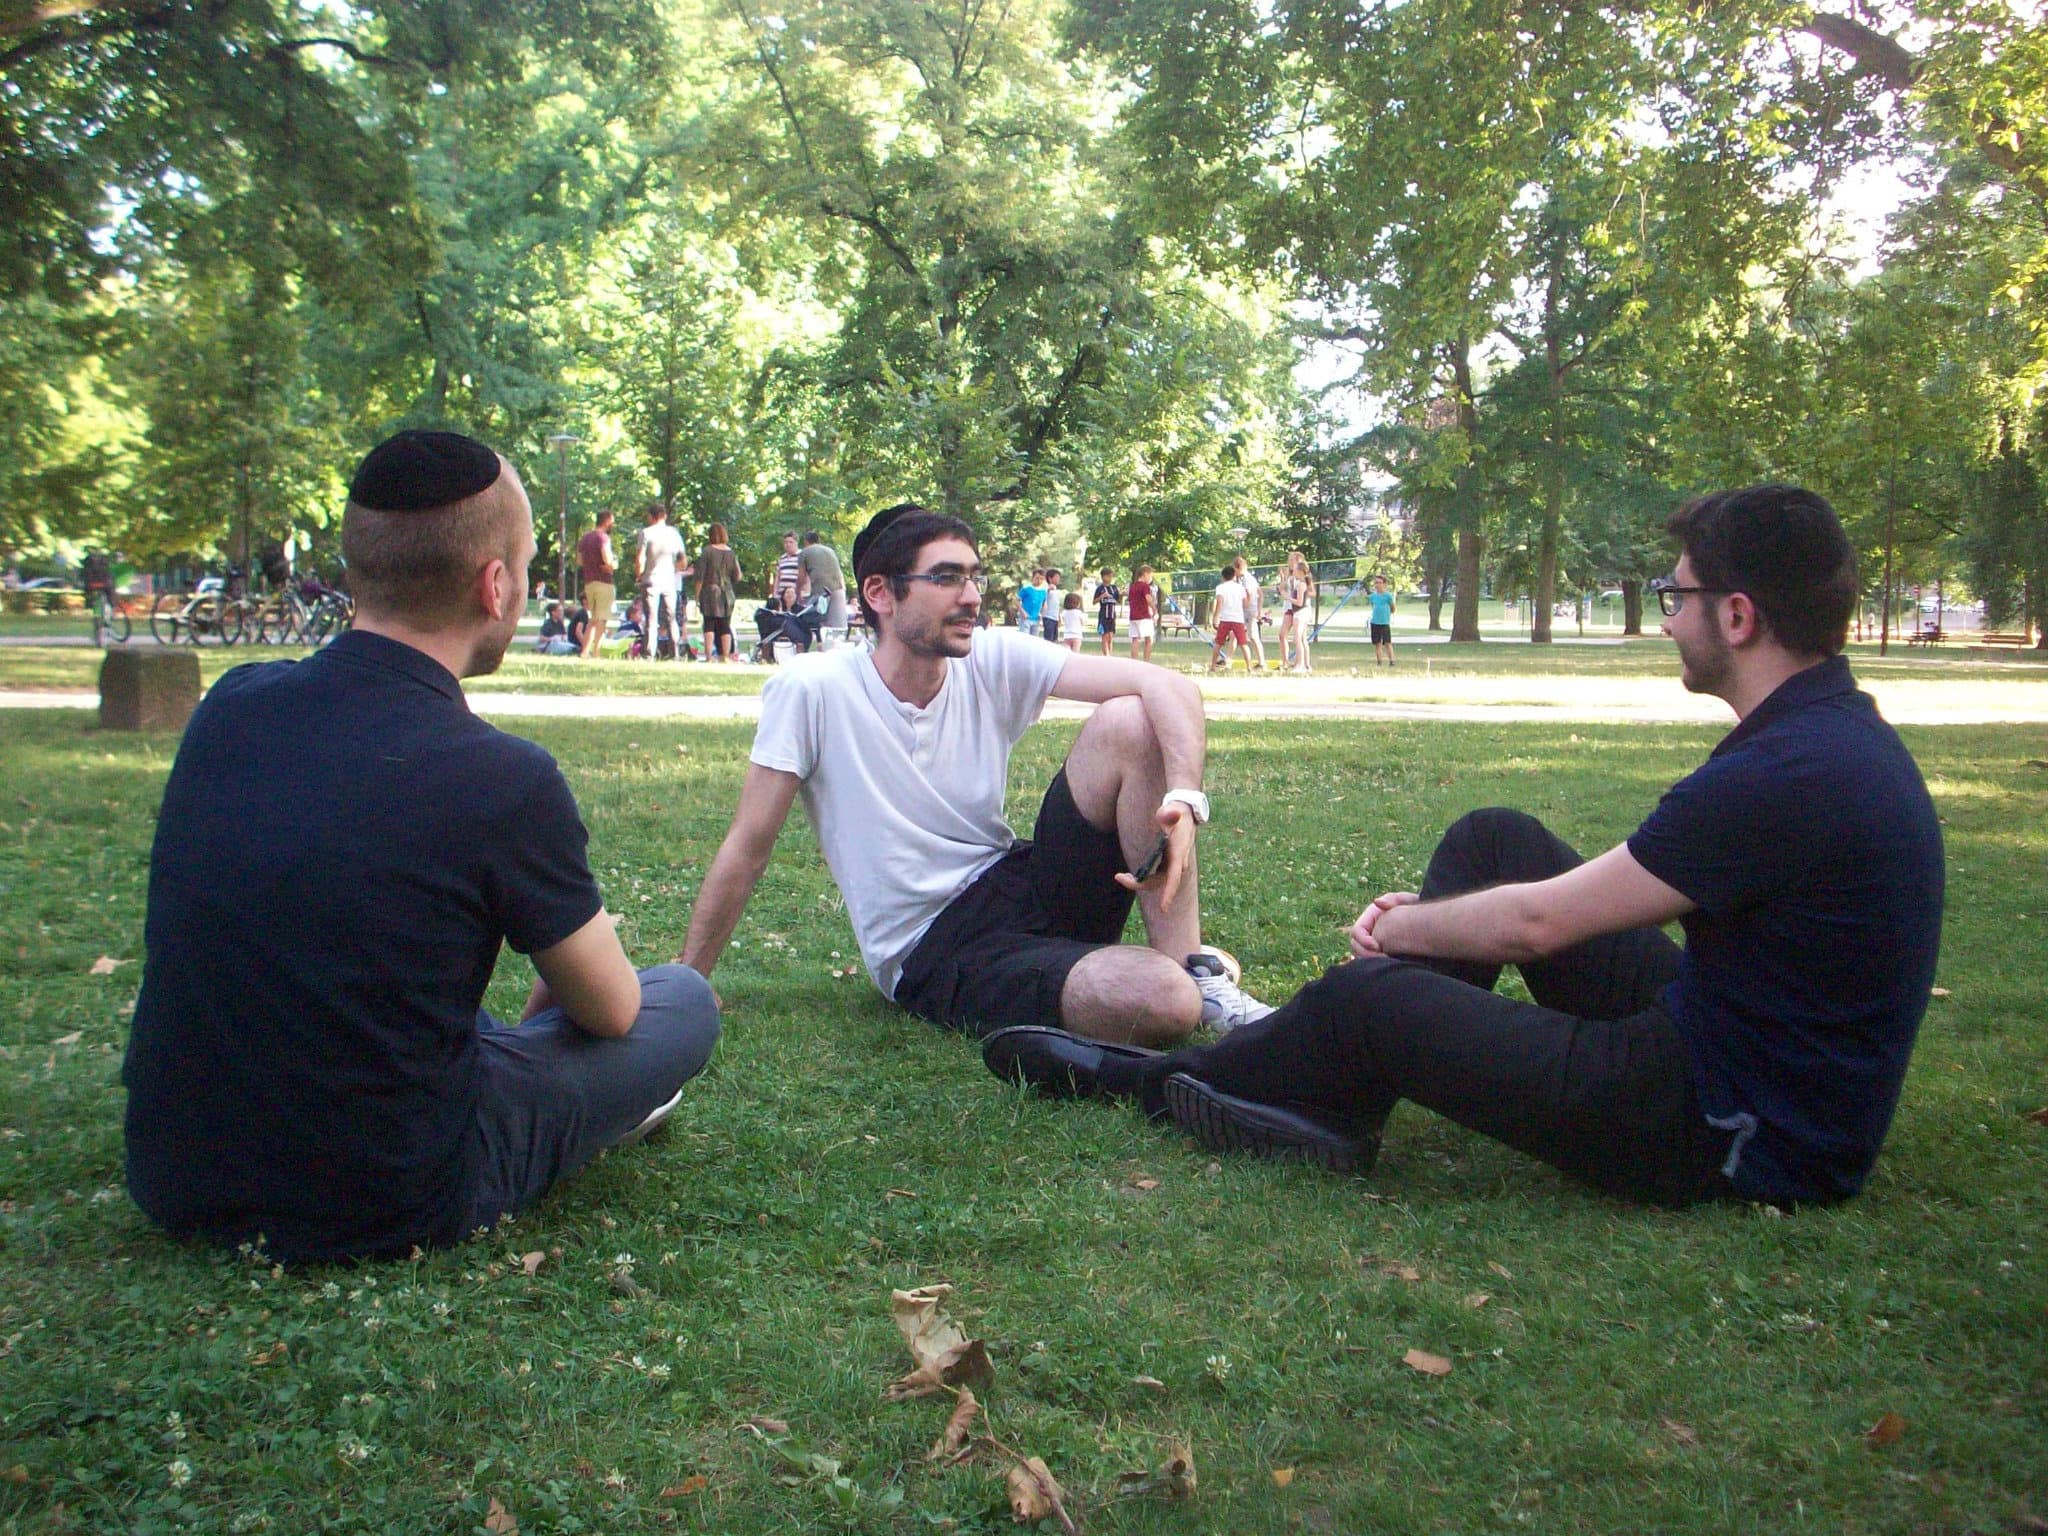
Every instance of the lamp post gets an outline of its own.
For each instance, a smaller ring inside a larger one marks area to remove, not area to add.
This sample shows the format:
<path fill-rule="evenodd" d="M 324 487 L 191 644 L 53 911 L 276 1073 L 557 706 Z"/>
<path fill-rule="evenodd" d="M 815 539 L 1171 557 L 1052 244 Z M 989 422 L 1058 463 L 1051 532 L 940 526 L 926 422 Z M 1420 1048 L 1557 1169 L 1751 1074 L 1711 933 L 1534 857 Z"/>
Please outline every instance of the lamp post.
<path fill-rule="evenodd" d="M 548 446 L 557 455 L 560 511 L 558 554 L 559 558 L 558 596 L 566 604 L 568 597 L 566 574 L 567 556 L 568 470 L 568 449 L 581 440 L 577 436 L 563 432 L 550 435 L 546 441 Z"/>

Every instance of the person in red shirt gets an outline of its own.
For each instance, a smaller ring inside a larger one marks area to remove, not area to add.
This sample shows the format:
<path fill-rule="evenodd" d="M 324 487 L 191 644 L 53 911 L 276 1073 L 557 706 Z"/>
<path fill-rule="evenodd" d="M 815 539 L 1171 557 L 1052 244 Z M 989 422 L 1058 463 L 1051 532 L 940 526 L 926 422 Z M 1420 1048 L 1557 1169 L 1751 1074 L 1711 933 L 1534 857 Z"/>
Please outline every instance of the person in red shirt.
<path fill-rule="evenodd" d="M 615 577 L 616 555 L 610 536 L 615 514 L 607 508 L 599 513 L 594 527 L 582 536 L 576 546 L 585 602 L 591 619 L 579 653 L 585 659 L 597 656 L 599 644 L 608 625 L 615 599 Z"/>
<path fill-rule="evenodd" d="M 1152 566 L 1141 564 L 1136 568 L 1126 593 L 1130 626 L 1131 659 L 1150 661 L 1156 629 L 1156 589 L 1152 581 Z"/>

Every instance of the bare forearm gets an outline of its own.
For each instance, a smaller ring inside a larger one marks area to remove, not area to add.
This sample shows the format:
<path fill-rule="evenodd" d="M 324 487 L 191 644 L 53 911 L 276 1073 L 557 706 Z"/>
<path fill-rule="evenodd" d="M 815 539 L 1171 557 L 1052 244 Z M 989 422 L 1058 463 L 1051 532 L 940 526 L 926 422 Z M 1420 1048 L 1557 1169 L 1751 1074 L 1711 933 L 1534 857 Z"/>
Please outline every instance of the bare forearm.
<path fill-rule="evenodd" d="M 1505 885 L 1453 898 L 1400 906 L 1382 914 L 1372 931 L 1384 953 L 1401 957 L 1458 960 L 1497 964 L 1517 964 L 1544 957 L 1542 926 L 1532 909 L 1531 886 Z"/>
<path fill-rule="evenodd" d="M 692 915 L 680 961 L 708 978 L 731 937 L 772 852 L 772 843 L 758 852 L 736 835 L 729 835 L 721 846 L 702 885 Z"/>
<path fill-rule="evenodd" d="M 1166 782 L 1170 788 L 1198 788 L 1202 787 L 1206 755 L 1206 727 L 1199 689 L 1185 677 L 1163 671 L 1155 678 L 1148 679 L 1140 696 L 1151 730 L 1160 747 Z"/>

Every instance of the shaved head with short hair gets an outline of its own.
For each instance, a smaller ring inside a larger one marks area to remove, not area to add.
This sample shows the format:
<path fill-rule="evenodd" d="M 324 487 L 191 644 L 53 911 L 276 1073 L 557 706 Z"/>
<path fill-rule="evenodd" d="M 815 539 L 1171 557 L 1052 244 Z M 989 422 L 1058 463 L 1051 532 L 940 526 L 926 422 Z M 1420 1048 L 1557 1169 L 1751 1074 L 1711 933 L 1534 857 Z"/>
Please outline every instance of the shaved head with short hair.
<path fill-rule="evenodd" d="M 448 627 L 469 617 L 466 594 L 480 569 L 494 558 L 516 563 L 523 531 L 530 526 L 530 504 L 515 469 L 499 455 L 500 475 L 485 489 L 448 504 L 420 510 L 380 511 L 349 500 L 343 513 L 342 546 L 352 598 L 363 610 L 428 630 Z"/>

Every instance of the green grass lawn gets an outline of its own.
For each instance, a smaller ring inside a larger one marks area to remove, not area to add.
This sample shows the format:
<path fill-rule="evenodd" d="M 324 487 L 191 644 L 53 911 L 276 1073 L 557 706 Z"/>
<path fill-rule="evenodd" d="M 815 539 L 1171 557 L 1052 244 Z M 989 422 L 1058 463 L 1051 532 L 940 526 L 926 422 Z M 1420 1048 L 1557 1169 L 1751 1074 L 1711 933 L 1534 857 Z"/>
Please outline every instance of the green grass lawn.
<path fill-rule="evenodd" d="M 1946 824 L 1951 883 L 1940 981 L 1890 1143 L 1864 1198 L 1836 1210 L 1630 1210 L 1409 1106 L 1396 1113 L 1379 1167 L 1363 1181 L 1206 1154 L 1128 1112 L 1029 1099 L 987 1077 L 970 1045 L 892 1011 L 873 994 L 808 830 L 793 822 L 717 981 L 729 1004 L 724 1045 L 662 1139 L 609 1157 L 507 1230 L 416 1263 L 286 1274 L 152 1234 L 123 1195 L 118 1070 L 138 973 L 148 838 L 173 739 L 103 735 L 72 712 L 20 711 L 0 731 L 0 1531 L 484 1531 L 494 1500 L 524 1532 L 1012 1530 L 998 1463 L 928 1466 L 948 1404 L 882 1400 L 909 1360 L 887 1316 L 891 1288 L 948 1280 L 956 1313 L 992 1352 L 991 1433 L 1048 1463 L 1089 1532 L 2001 1532 L 2048 1517 L 2048 1139 L 2041 954 L 2048 951 L 2048 726 L 1909 730 Z M 1377 890 L 1414 883 L 1440 826 L 1480 803 L 1523 806 L 1589 849 L 1616 841 L 1719 734 L 1688 728 L 1271 722 L 1211 725 L 1216 824 L 1204 835 L 1209 934 L 1247 959 L 1247 985 L 1275 1001 L 1342 953 L 1341 928 Z M 744 725 L 532 723 L 564 765 L 592 827 L 592 857 L 636 959 L 671 956 L 734 797 L 750 733 Z M 1193 1451 L 1201 1487 L 1192 1506 L 1114 1495 L 1118 1475 L 1158 1464 L 1176 1441 Z M 1042 725 L 1018 752 L 1014 814 L 1024 824 L 1073 728 Z M 515 1012 L 530 972 L 507 955 L 489 1002 Z M 1403 1365 L 1410 1348 L 1448 1358 L 1442 1378 Z M 1888 1413 L 1906 1426 L 1893 1444 L 1864 1437 Z"/>
<path fill-rule="evenodd" d="M 1374 668 L 1370 646 L 1336 642 L 1316 649 L 1317 680 L 1307 682 L 1287 676 L 1248 677 L 1241 662 L 1204 684 L 1215 695 L 1254 698 L 1424 698 L 1456 696 L 1456 685 L 1474 680 L 1583 679 L 1651 679 L 1669 685 L 1674 671 L 1673 647 L 1659 634 L 1598 646 L 1562 645 L 1539 647 L 1503 638 L 1472 645 L 1397 644 L 1397 667 L 1392 673 Z M 596 696 L 729 695 L 758 692 L 770 669 L 746 665 L 686 664 L 539 657 L 520 646 L 508 654 L 498 673 L 466 682 L 470 691 Z M 1874 644 L 1847 648 L 1859 678 L 1868 682 L 2037 684 L 2048 679 L 2048 658 L 2033 650 L 1975 657 L 1963 649 L 1932 655 L 1895 646 L 1881 659 Z M 81 690 L 95 687 L 101 655 L 90 648 L 16 645 L 0 648 L 0 690 Z M 235 665 L 307 655 L 300 648 L 244 645 L 196 648 L 206 683 Z M 1167 665 L 1204 672 L 1210 652 L 1206 644 L 1176 639 L 1159 643 L 1153 658 Z M 1268 643 L 1269 661 L 1278 668 L 1278 645 Z"/>

